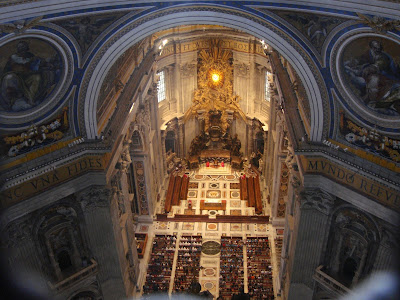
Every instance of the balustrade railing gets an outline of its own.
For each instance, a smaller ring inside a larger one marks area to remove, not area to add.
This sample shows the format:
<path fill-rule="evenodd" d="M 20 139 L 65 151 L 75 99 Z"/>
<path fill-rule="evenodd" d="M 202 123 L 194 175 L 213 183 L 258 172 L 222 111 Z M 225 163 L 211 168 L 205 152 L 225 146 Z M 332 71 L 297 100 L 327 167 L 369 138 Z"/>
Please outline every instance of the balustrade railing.
<path fill-rule="evenodd" d="M 323 271 L 324 266 L 320 264 L 316 269 L 313 279 L 325 287 L 329 290 L 334 292 L 339 295 L 343 295 L 346 294 L 351 293 L 351 290 L 330 276 Z"/>
<path fill-rule="evenodd" d="M 51 289 L 58 292 L 65 289 L 69 287 L 75 283 L 87 277 L 96 273 L 98 265 L 96 261 L 92 259 L 91 259 L 89 265 L 83 269 L 82 269 L 68 277 L 57 283 L 53 284 L 49 282 L 48 283 Z"/>

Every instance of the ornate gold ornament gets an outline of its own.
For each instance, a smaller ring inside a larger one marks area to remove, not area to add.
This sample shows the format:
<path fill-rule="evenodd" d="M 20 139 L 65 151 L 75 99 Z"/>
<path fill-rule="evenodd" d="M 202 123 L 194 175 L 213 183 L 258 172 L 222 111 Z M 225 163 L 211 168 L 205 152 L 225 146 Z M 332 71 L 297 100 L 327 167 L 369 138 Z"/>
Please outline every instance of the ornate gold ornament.
<path fill-rule="evenodd" d="M 44 17 L 40 16 L 29 20 L 20 20 L 9 23 L 0 24 L 0 33 L 11 33 L 18 34 L 22 33 L 28 29 L 38 25 L 42 19 Z"/>
<path fill-rule="evenodd" d="M 362 14 L 358 13 L 357 14 L 361 20 L 362 23 L 365 24 L 370 27 L 375 31 L 379 33 L 383 33 L 383 34 L 389 31 L 397 29 L 400 29 L 400 20 L 388 20 L 382 17 L 378 17 L 376 16 L 372 17 L 372 18 Z"/>
<path fill-rule="evenodd" d="M 33 124 L 25 131 L 19 134 L 11 136 L 7 136 L 3 138 L 3 140 L 6 146 L 11 146 L 8 150 L 8 156 L 13 157 L 19 155 L 22 150 L 29 151 L 40 146 L 47 144 L 53 141 L 57 141 L 64 137 L 64 133 L 66 132 L 69 127 L 68 116 L 68 107 L 64 107 L 61 113 L 55 119 L 48 123 L 41 125 L 37 125 Z"/>
<path fill-rule="evenodd" d="M 224 134 L 229 127 L 228 118 L 228 112 L 238 118 L 239 117 L 246 123 L 246 117 L 240 107 L 239 102 L 240 98 L 233 93 L 233 67 L 231 63 L 232 55 L 231 51 L 222 49 L 220 40 L 209 40 L 209 49 L 204 49 L 199 52 L 199 57 L 201 60 L 198 72 L 198 88 L 194 93 L 192 106 L 185 112 L 184 119 L 185 122 L 190 119 L 199 116 L 199 111 L 203 112 L 205 123 L 205 132 L 208 132 L 210 124 L 210 111 L 221 111 L 221 128 Z"/>

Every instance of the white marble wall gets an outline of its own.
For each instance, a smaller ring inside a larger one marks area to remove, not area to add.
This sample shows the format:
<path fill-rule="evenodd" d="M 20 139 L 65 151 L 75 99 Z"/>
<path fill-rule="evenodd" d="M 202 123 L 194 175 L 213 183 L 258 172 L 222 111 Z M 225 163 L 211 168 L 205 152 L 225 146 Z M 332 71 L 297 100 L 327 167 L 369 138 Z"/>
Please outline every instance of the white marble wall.
<path fill-rule="evenodd" d="M 161 124 L 165 124 L 174 118 L 180 118 L 187 110 L 192 105 L 193 93 L 197 87 L 197 51 L 180 54 L 174 54 L 160 59 L 157 63 L 157 67 L 158 71 L 164 70 L 166 78 L 166 83 L 167 99 L 159 103 L 159 108 Z M 240 96 L 240 106 L 249 119 L 257 118 L 266 125 L 268 125 L 269 113 L 269 102 L 265 101 L 264 97 L 265 81 L 265 73 L 270 67 L 267 57 L 235 51 L 233 51 L 233 57 L 234 75 L 233 88 L 235 93 Z M 232 134 L 237 133 L 242 143 L 242 150 L 247 156 L 248 141 L 252 140 L 244 122 L 237 120 L 232 124 Z M 184 156 L 188 152 L 192 139 L 199 133 L 194 122 L 190 121 L 185 124 L 184 151 Z"/>

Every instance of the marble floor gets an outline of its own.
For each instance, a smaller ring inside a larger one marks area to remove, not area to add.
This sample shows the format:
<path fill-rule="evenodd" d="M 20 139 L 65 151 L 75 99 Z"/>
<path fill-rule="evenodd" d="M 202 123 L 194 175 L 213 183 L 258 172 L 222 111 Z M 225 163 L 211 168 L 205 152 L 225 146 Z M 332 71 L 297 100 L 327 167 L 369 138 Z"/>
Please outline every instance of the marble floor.
<path fill-rule="evenodd" d="M 271 254 L 271 268 L 274 287 L 275 299 L 281 299 L 277 296 L 276 287 L 278 265 L 276 255 L 275 242 L 276 235 L 282 233 L 282 229 L 273 228 L 272 224 L 238 223 L 223 223 L 213 222 L 212 216 L 219 215 L 231 215 L 254 216 L 254 208 L 247 206 L 247 201 L 240 199 L 239 181 L 240 173 L 231 170 L 229 165 L 219 170 L 214 168 L 209 170 L 204 165 L 196 172 L 188 172 L 190 178 L 187 201 L 182 199 L 179 206 L 174 206 L 171 215 L 178 214 L 193 215 L 209 215 L 209 222 L 188 222 L 161 221 L 155 221 L 151 224 L 140 223 L 136 224 L 136 233 L 144 233 L 148 235 L 148 240 L 143 259 L 140 259 L 139 291 L 136 296 L 140 297 L 143 292 L 142 288 L 146 281 L 147 269 L 151 254 L 155 235 L 176 235 L 176 245 L 174 258 L 172 266 L 169 294 L 174 291 L 174 279 L 176 270 L 179 244 L 186 240 L 188 235 L 201 237 L 202 244 L 211 241 L 221 244 L 221 237 L 237 237 L 242 239 L 244 244 L 243 251 L 243 266 L 244 276 L 243 285 L 246 293 L 248 291 L 246 241 L 248 237 L 264 237 L 268 238 Z M 200 270 L 198 279 L 203 291 L 208 290 L 216 299 L 219 295 L 220 285 L 220 252 L 216 254 L 207 254 L 201 251 L 200 262 Z M 214 202 L 226 201 L 226 210 L 213 211 L 205 210 L 200 211 L 200 200 Z M 163 213 L 164 202 L 160 201 L 157 213 Z M 263 215 L 269 215 L 270 208 L 267 204 L 263 209 Z"/>

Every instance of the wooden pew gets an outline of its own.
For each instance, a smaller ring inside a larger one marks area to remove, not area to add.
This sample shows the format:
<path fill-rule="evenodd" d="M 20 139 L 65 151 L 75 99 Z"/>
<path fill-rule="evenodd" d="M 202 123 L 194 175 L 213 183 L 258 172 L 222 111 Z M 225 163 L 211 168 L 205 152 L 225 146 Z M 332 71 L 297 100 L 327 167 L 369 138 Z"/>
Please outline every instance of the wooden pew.
<path fill-rule="evenodd" d="M 240 199 L 243 200 L 247 200 L 248 198 L 247 187 L 247 183 L 246 178 L 244 178 L 240 177 Z"/>
<path fill-rule="evenodd" d="M 259 175 L 257 175 L 254 182 L 255 200 L 255 211 L 257 214 L 261 214 L 262 212 L 262 206 L 261 193 L 260 186 Z"/>
<path fill-rule="evenodd" d="M 248 206 L 251 207 L 255 207 L 255 197 L 254 182 L 254 178 L 252 177 L 248 177 L 250 178 L 246 178 L 247 182 L 248 201 Z"/>
<path fill-rule="evenodd" d="M 174 188 L 175 178 L 175 176 L 171 174 L 170 177 L 170 178 L 167 191 L 165 202 L 165 210 L 167 213 L 171 211 L 172 205 L 172 200 Z"/>
<path fill-rule="evenodd" d="M 189 181 L 189 177 L 185 175 L 184 175 L 182 179 L 182 183 L 180 191 L 180 195 L 179 200 L 187 200 L 188 189 Z"/>
<path fill-rule="evenodd" d="M 178 176 L 175 177 L 175 182 L 173 190 L 172 205 L 179 205 L 179 198 L 182 181 L 182 177 Z"/>

